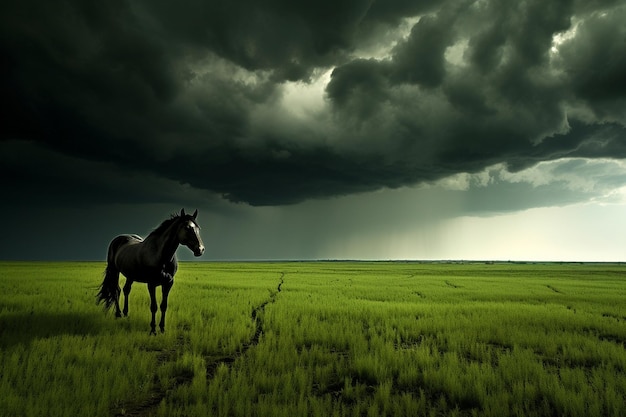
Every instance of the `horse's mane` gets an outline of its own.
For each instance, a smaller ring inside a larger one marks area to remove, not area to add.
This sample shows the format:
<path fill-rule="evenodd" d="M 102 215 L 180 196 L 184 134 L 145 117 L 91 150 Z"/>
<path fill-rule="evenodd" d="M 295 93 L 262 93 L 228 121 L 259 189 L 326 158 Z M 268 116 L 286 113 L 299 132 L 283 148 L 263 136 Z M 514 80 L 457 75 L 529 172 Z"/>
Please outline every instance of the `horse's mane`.
<path fill-rule="evenodd" d="M 150 235 L 155 235 L 162 234 L 173 223 L 181 218 L 180 214 L 171 214 L 169 219 L 164 220 L 161 224 L 150 233 Z"/>

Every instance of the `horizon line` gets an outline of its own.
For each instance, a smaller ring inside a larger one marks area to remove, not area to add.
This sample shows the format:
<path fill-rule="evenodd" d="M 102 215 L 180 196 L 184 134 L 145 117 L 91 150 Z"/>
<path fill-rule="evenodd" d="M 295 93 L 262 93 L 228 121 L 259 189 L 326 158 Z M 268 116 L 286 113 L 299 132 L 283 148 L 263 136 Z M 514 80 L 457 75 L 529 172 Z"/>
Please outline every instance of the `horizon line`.
<path fill-rule="evenodd" d="M 453 264 L 626 264 L 626 261 L 610 260 L 509 260 L 487 259 L 368 259 L 346 258 L 304 258 L 298 259 L 262 258 L 260 259 L 209 259 L 205 260 L 195 259 L 178 259 L 179 262 L 190 263 L 296 263 L 304 263 L 308 262 L 315 263 L 369 263 L 419 263 L 426 264 L 430 263 Z M 57 262 L 71 262 L 75 263 L 86 262 L 106 262 L 106 259 L 0 259 L 2 263 L 9 262 L 32 263 Z"/>

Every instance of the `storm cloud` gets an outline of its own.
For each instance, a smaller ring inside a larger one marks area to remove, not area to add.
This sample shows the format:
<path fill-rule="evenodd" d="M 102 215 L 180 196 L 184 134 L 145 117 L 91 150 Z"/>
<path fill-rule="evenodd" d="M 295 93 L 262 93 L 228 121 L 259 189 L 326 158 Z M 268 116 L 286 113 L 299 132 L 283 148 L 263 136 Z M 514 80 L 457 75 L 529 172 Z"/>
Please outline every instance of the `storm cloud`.
<path fill-rule="evenodd" d="M 104 2 L 12 0 L 0 4 L 0 82 L 3 117 L 1 140 L 3 189 L 8 197 L 28 200 L 34 193 L 49 199 L 69 199 L 78 194 L 90 202 L 112 201 L 153 203 L 230 201 L 269 206 L 432 182 L 460 173 L 476 174 L 498 163 L 513 173 L 560 158 L 625 158 L 626 149 L 626 5 L 619 1 L 532 0 L 514 3 L 497 0 L 459 1 L 384 1 L 342 0 L 307 2 L 275 1 L 182 2 L 113 0 Z"/>

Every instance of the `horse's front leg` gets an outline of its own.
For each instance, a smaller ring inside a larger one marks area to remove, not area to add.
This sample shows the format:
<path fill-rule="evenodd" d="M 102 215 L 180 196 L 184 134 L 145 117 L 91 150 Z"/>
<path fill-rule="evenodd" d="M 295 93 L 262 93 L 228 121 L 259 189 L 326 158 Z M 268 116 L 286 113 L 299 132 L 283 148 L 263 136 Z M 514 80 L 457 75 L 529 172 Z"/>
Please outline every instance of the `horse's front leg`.
<path fill-rule="evenodd" d="M 156 335 L 156 322 L 155 318 L 158 307 L 157 308 L 156 293 L 156 285 L 152 284 L 148 284 L 148 288 L 150 296 L 151 302 L 150 308 L 151 310 L 152 317 L 150 325 L 151 326 L 151 330 L 150 334 L 152 335 Z"/>
<path fill-rule="evenodd" d="M 168 282 L 167 282 L 162 285 L 162 299 L 160 307 L 161 312 L 160 329 L 163 334 L 165 331 L 165 318 L 168 302 L 168 296 L 170 291 L 173 284 L 173 280 Z"/>

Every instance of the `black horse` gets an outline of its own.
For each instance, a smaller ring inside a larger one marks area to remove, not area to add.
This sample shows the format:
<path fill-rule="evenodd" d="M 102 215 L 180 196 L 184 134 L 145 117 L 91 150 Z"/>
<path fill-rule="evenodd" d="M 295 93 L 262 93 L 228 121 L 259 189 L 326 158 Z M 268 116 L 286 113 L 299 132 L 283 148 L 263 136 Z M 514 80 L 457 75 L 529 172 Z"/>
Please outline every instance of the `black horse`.
<path fill-rule="evenodd" d="M 159 324 L 161 332 L 165 332 L 165 316 L 167 308 L 167 298 L 174 281 L 174 276 L 177 270 L 177 261 L 175 253 L 180 244 L 186 246 L 197 256 L 201 256 L 204 252 L 204 246 L 199 233 L 199 227 L 196 221 L 197 210 L 191 215 L 186 214 L 183 208 L 180 213 L 173 215 L 154 230 L 145 240 L 136 235 L 120 235 L 113 239 L 108 248 L 107 265 L 97 298 L 97 303 L 103 303 L 106 310 L 110 309 L 114 304 L 116 317 L 122 317 L 119 304 L 120 289 L 119 284 L 119 275 L 120 271 L 127 279 L 123 289 L 125 295 L 123 312 L 124 316 L 128 316 L 128 298 L 134 281 L 146 283 L 150 294 L 152 319 L 151 324 L 151 334 L 156 334 L 156 325 L 155 318 L 157 310 L 156 287 L 162 286 L 161 319 Z"/>

